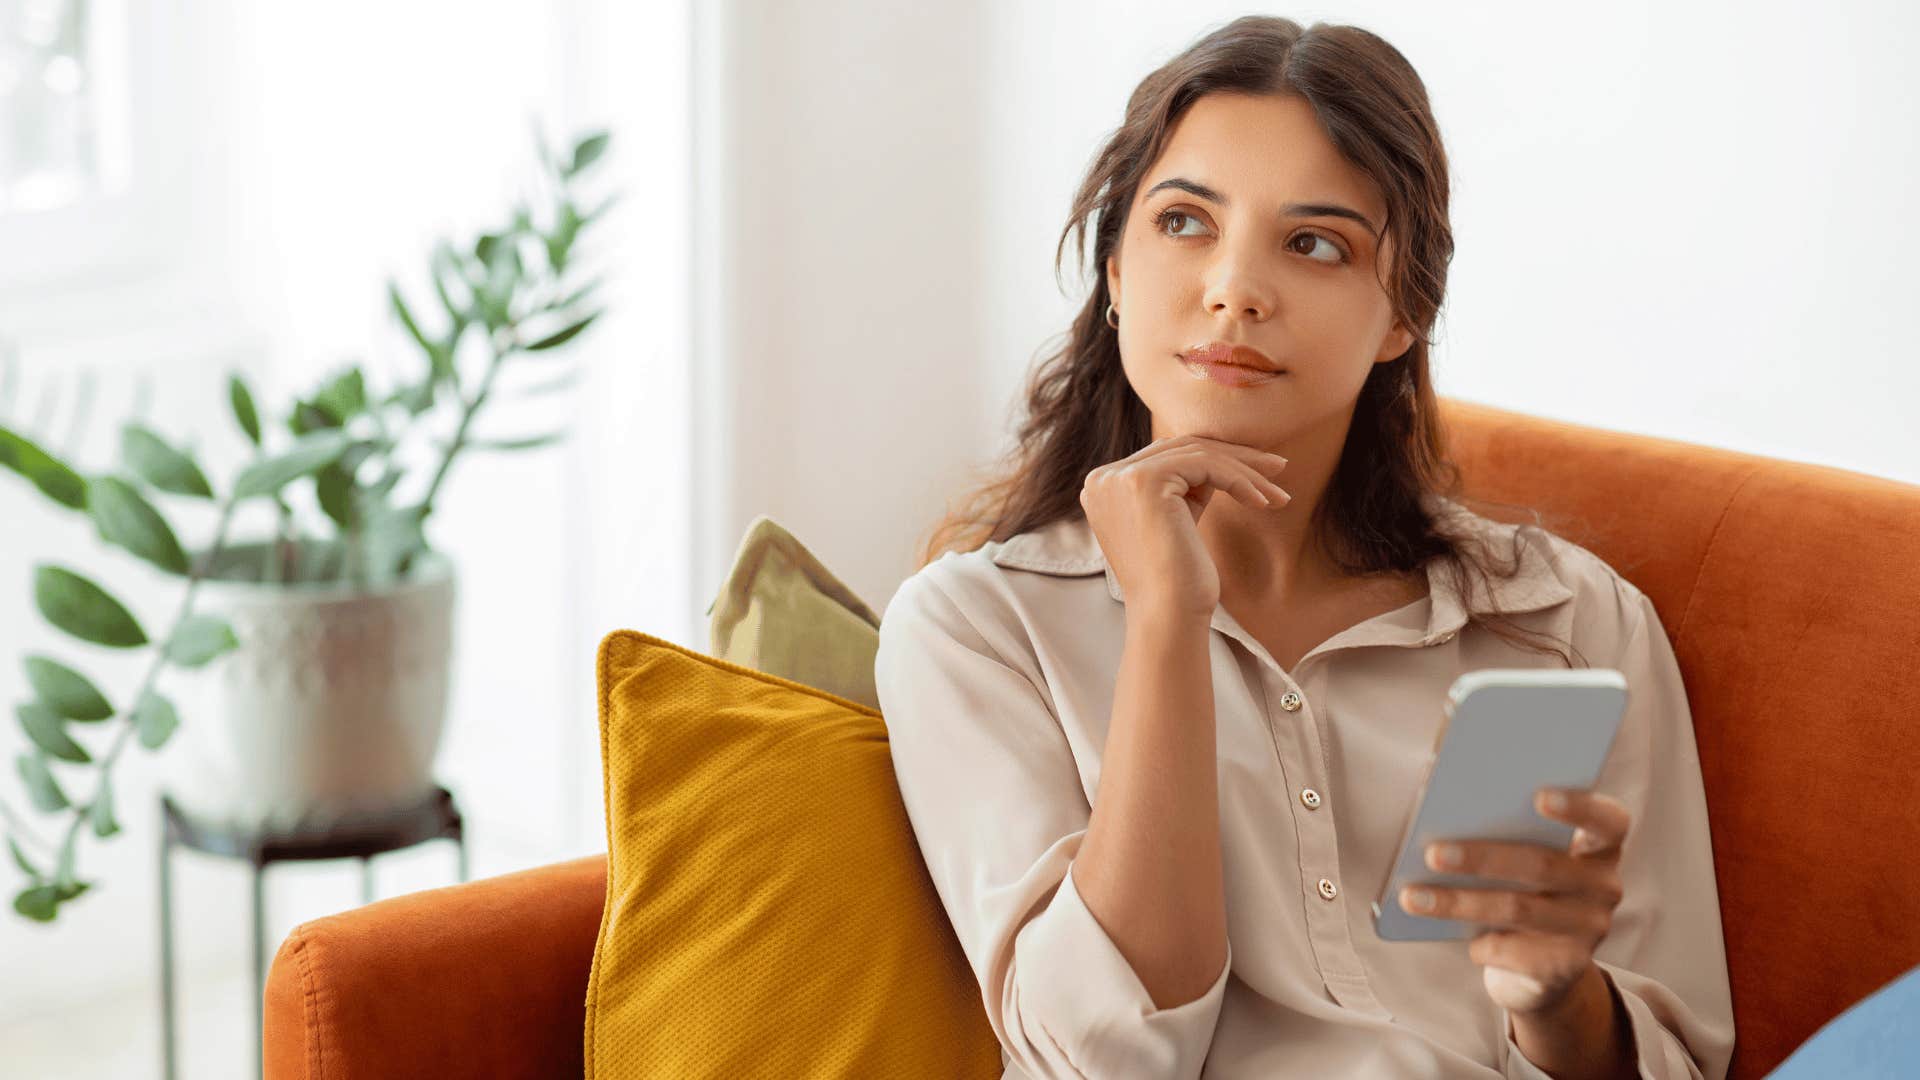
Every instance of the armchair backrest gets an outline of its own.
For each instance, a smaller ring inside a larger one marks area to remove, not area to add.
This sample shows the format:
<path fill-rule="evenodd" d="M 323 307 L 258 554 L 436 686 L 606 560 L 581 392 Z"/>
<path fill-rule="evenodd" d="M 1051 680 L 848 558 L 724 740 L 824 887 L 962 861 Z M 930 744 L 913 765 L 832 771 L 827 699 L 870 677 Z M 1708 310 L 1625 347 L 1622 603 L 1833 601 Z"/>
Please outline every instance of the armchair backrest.
<path fill-rule="evenodd" d="M 1686 682 L 1706 790 L 1736 1021 L 1732 1078 L 1762 1077 L 1823 1023 L 1920 960 L 1920 487 L 1866 474 L 1578 425 L 1442 397 L 1442 414 L 1467 497 L 1538 508 L 1543 526 L 1592 550 L 1651 597 L 1671 640 Z M 1489 517 L 1528 521 L 1527 516 L 1481 509 Z"/>

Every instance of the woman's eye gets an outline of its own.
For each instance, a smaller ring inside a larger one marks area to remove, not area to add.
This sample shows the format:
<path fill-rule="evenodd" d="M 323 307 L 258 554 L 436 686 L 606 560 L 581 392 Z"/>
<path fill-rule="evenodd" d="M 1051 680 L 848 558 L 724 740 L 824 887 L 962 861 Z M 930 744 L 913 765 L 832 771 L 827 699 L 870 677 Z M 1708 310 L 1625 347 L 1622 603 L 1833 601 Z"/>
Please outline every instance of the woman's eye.
<path fill-rule="evenodd" d="M 1317 257 L 1310 254 L 1311 248 L 1301 252 L 1318 261 L 1333 262 L 1344 261 L 1345 255 L 1338 245 L 1325 237 L 1315 233 L 1302 233 L 1289 242 L 1290 246 L 1296 245 L 1302 240 L 1324 242 L 1332 257 Z"/>
<path fill-rule="evenodd" d="M 1161 210 L 1154 218 L 1155 227 L 1165 235 L 1183 235 L 1178 233 L 1168 233 L 1167 228 L 1168 221 L 1178 219 L 1184 222 L 1198 222 L 1197 218 L 1178 210 Z M 1188 235 L 1199 235 L 1197 234 L 1184 234 Z"/>

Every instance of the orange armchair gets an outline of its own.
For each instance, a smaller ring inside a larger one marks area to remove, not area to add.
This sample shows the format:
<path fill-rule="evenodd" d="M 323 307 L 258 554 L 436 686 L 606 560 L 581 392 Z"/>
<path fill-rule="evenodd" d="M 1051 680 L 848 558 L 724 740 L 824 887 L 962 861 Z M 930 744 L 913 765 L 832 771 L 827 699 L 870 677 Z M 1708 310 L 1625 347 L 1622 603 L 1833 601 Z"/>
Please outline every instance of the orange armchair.
<path fill-rule="evenodd" d="M 401 896 L 299 925 L 280 946 L 270 970 L 264 1001 L 264 1072 L 268 1078 L 481 1077 L 580 1077 L 583 1072 L 584 999 L 605 894 L 606 858 L 597 855 L 475 882 Z"/>
<path fill-rule="evenodd" d="M 1470 496 L 1541 508 L 1546 526 L 1596 552 L 1652 597 L 1674 646 L 1688 688 L 1707 794 L 1736 1019 L 1733 1078 L 1762 1077 L 1827 1020 L 1920 961 L 1920 858 L 1920 676 L 1920 488 L 1866 475 L 1559 422 L 1443 397 L 1443 417 Z M 266 1075 L 271 1080 L 382 1076 L 581 1076 L 585 995 L 606 884 L 603 856 L 393 899 L 300 925 L 282 946 L 270 971 L 265 1008 Z"/>

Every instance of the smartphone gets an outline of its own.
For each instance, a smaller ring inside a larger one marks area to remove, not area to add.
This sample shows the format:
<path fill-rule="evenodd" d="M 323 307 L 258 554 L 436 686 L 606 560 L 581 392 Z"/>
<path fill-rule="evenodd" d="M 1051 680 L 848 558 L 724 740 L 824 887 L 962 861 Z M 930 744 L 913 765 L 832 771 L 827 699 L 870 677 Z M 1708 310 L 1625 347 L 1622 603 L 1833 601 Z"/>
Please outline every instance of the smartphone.
<path fill-rule="evenodd" d="M 1401 888 L 1423 883 L 1445 886 L 1528 888 L 1524 885 L 1468 874 L 1435 872 L 1424 863 L 1427 844 L 1444 839 L 1484 839 L 1539 842 L 1565 851 L 1576 827 L 1540 816 L 1534 809 L 1535 790 L 1544 786 L 1591 788 L 1609 754 L 1628 700 L 1625 674 L 1615 669 L 1494 669 L 1471 671 L 1455 680 L 1445 701 L 1445 714 L 1415 808 L 1407 821 L 1387 881 L 1372 906 L 1374 927 L 1382 940 L 1425 941 L 1471 938 L 1483 928 L 1475 923 L 1413 914 L 1399 906 Z"/>

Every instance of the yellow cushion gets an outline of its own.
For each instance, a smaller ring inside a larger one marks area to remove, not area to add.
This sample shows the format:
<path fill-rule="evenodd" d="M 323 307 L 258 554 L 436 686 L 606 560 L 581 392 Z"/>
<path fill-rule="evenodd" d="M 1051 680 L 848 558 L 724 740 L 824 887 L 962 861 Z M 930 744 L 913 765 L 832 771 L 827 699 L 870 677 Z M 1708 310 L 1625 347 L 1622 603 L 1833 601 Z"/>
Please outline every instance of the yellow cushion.
<path fill-rule="evenodd" d="M 634 630 L 617 630 L 602 639 L 597 668 L 609 859 L 608 893 L 587 991 L 587 1077 L 1001 1077 L 1001 1055 L 966 960 L 925 867 L 895 782 L 881 713 L 828 692 L 725 661 Z"/>
<path fill-rule="evenodd" d="M 878 646 L 879 615 L 785 528 L 761 514 L 747 528 L 726 579 L 709 609 L 709 654 L 734 663 L 822 689 L 873 708 L 879 705 L 872 672 Z"/>

